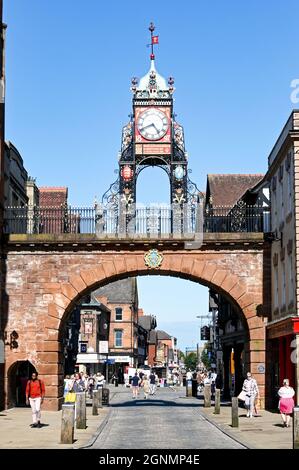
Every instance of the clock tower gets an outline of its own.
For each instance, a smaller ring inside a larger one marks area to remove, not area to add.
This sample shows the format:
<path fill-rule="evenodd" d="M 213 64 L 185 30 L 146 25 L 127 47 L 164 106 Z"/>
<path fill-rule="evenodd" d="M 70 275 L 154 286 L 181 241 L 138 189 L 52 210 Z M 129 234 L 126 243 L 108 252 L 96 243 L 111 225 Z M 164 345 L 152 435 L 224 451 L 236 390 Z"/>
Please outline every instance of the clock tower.
<path fill-rule="evenodd" d="M 183 205 L 187 203 L 196 204 L 201 194 L 195 184 L 189 179 L 188 160 L 185 148 L 183 127 L 177 122 L 173 110 L 174 79 L 170 76 L 167 80 L 158 73 L 155 63 L 154 47 L 159 41 L 159 37 L 154 35 L 155 26 L 151 22 L 149 29 L 151 36 L 151 42 L 150 67 L 148 72 L 139 80 L 134 76 L 131 81 L 132 101 L 132 112 L 130 121 L 123 128 L 119 164 L 118 179 L 103 196 L 103 202 L 109 202 L 126 204 L 127 212 L 136 204 L 136 184 L 138 176 L 143 169 L 150 166 L 156 166 L 161 168 L 168 174 L 170 185 L 170 203 L 181 210 Z"/>

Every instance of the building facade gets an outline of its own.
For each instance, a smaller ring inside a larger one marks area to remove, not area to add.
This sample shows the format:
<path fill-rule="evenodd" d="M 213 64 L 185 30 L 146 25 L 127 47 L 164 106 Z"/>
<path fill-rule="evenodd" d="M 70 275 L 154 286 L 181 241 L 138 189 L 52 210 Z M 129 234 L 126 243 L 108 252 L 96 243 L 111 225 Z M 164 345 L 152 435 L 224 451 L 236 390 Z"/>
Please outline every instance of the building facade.
<path fill-rule="evenodd" d="M 128 367 L 138 367 L 138 335 L 141 331 L 140 325 L 138 325 L 138 295 L 137 282 L 136 278 L 127 278 L 129 279 L 120 280 L 98 289 L 93 293 L 94 297 L 111 311 L 110 322 L 109 349 L 110 375 L 117 373 L 122 376 L 126 372 Z"/>
<path fill-rule="evenodd" d="M 299 110 L 294 110 L 285 125 L 268 158 L 269 167 L 267 177 L 270 184 L 272 242 L 271 251 L 271 313 L 267 327 L 267 338 L 268 358 L 267 365 L 268 371 L 267 375 L 270 394 L 269 406 L 276 406 L 278 399 L 276 393 L 284 378 L 289 378 L 291 385 L 297 390 L 297 401 L 299 393 L 299 362 L 298 353 L 296 359 L 296 351 L 299 347 L 299 286 L 298 282 L 299 268 L 299 121 Z"/>

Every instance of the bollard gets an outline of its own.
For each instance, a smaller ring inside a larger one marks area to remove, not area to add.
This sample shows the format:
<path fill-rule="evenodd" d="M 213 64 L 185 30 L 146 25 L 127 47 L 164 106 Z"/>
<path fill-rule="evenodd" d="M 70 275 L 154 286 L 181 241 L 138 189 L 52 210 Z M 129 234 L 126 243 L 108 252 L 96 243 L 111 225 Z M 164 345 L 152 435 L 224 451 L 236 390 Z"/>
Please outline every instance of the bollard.
<path fill-rule="evenodd" d="M 105 405 L 109 406 L 109 400 L 110 390 L 107 388 L 103 388 L 102 391 L 102 404 Z"/>
<path fill-rule="evenodd" d="M 93 390 L 92 405 L 92 415 L 94 416 L 98 415 L 99 399 L 99 394 L 98 390 Z"/>
<path fill-rule="evenodd" d="M 80 393 L 76 393 L 76 428 L 79 429 L 86 429 L 86 393 L 84 392 L 78 392 Z"/>
<path fill-rule="evenodd" d="M 232 397 L 232 427 L 239 427 L 239 423 L 238 406 L 238 397 Z"/>
<path fill-rule="evenodd" d="M 98 404 L 99 408 L 103 408 L 103 394 L 102 390 L 104 389 L 100 388 L 98 390 Z"/>
<path fill-rule="evenodd" d="M 61 436 L 60 443 L 63 444 L 73 444 L 74 440 L 74 423 L 75 409 L 75 405 L 73 404 L 63 404 L 62 407 L 62 411 L 61 432 Z"/>
<path fill-rule="evenodd" d="M 216 389 L 215 392 L 215 403 L 214 414 L 220 414 L 220 393 L 221 393 L 220 389 Z"/>
<path fill-rule="evenodd" d="M 186 380 L 186 397 L 192 397 L 192 380 Z"/>
<path fill-rule="evenodd" d="M 293 449 L 299 449 L 299 406 L 295 406 L 293 412 Z"/>
<path fill-rule="evenodd" d="M 210 384 L 206 384 L 205 386 L 204 384 L 204 407 L 211 407 L 211 386 Z"/>

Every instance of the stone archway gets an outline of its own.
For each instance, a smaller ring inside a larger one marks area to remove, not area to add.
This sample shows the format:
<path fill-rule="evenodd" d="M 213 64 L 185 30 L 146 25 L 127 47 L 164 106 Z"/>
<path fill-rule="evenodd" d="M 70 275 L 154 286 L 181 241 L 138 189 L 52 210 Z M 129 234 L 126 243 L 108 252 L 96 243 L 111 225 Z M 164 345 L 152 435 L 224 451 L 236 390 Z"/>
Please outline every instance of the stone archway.
<path fill-rule="evenodd" d="M 258 313 L 263 302 L 263 253 L 260 249 L 222 250 L 182 250 L 166 249 L 162 250 L 164 260 L 159 270 L 146 267 L 144 259 L 144 249 L 130 249 L 119 251 L 114 250 L 102 252 L 97 251 L 59 252 L 42 252 L 30 253 L 30 268 L 28 268 L 28 253 L 11 253 L 8 257 L 8 274 L 17 262 L 19 275 L 14 277 L 14 283 L 7 283 L 7 290 L 10 297 L 9 327 L 19 332 L 19 351 L 7 352 L 6 369 L 19 357 L 29 354 L 46 386 L 46 395 L 45 406 L 49 409 L 58 409 L 62 403 L 63 389 L 63 374 L 61 336 L 64 325 L 73 307 L 80 297 L 100 286 L 125 277 L 143 275 L 156 275 L 174 276 L 191 280 L 212 288 L 226 296 L 243 314 L 249 330 L 249 360 L 250 366 L 258 381 L 262 398 L 264 397 L 265 373 L 260 365 L 265 364 L 265 333 L 264 320 Z M 20 269 L 23 262 L 27 274 L 25 279 Z"/>
<path fill-rule="evenodd" d="M 30 379 L 32 373 L 36 371 L 35 367 L 30 361 L 26 360 L 20 361 L 18 360 L 9 367 L 8 374 L 8 393 L 7 395 L 8 407 L 22 406 L 26 406 L 26 398 L 25 394 L 26 386 L 28 379 Z"/>

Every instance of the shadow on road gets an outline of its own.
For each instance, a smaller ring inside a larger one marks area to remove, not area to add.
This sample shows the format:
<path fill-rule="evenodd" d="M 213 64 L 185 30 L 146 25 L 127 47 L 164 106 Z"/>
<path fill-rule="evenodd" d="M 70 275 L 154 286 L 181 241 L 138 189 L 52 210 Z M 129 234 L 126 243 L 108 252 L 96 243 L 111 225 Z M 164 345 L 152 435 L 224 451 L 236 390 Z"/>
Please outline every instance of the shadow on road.
<path fill-rule="evenodd" d="M 127 401 L 120 403 L 110 403 L 110 407 L 120 408 L 125 407 L 131 407 L 142 406 L 147 407 L 152 406 L 156 406 L 179 407 L 200 407 L 200 403 L 194 403 L 196 402 L 189 403 L 185 403 L 166 400 L 160 399 L 135 399 L 131 401 Z"/>

